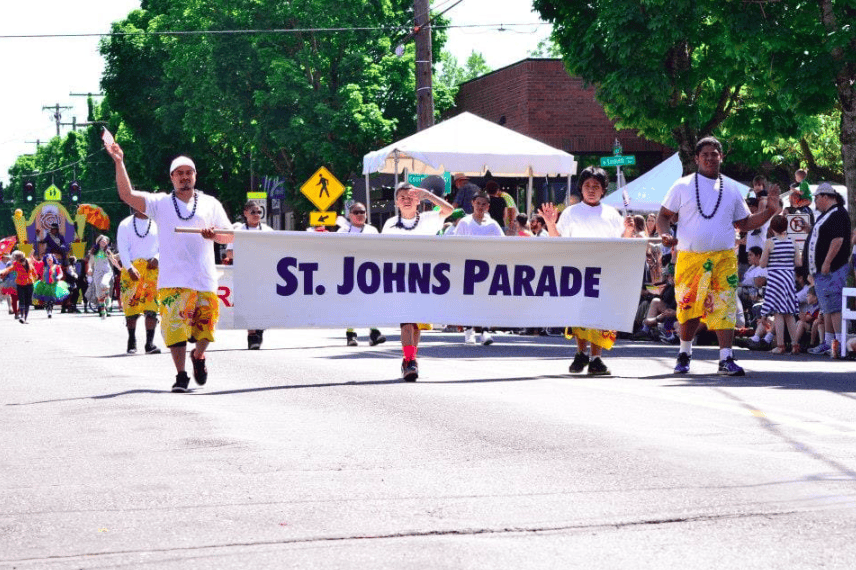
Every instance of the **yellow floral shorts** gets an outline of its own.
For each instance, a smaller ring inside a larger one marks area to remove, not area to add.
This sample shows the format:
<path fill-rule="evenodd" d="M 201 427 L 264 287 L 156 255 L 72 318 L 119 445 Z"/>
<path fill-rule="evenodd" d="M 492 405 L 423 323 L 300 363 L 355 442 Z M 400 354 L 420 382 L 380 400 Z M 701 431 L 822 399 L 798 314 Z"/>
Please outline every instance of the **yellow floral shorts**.
<path fill-rule="evenodd" d="M 736 321 L 738 276 L 736 255 L 733 250 L 698 253 L 700 252 L 679 251 L 677 260 L 675 278 L 675 293 L 677 304 L 677 317 L 680 324 L 699 317 L 706 324 L 709 330 L 722 330 L 734 328 Z"/>
<path fill-rule="evenodd" d="M 158 292 L 158 301 L 161 320 L 161 328 L 165 344 L 170 347 L 184 342 L 202 340 L 214 341 L 214 333 L 219 316 L 219 300 L 214 292 L 202 292 L 184 288 L 160 288 Z"/>
<path fill-rule="evenodd" d="M 144 259 L 133 260 L 133 265 L 140 274 L 140 279 L 136 281 L 131 279 L 127 269 L 123 267 L 120 278 L 120 297 L 124 313 L 126 317 L 136 316 L 147 312 L 156 313 L 158 309 L 157 298 L 157 287 L 158 269 L 148 269 L 148 261 Z"/>
<path fill-rule="evenodd" d="M 594 345 L 599 346 L 610 351 L 617 337 L 616 331 L 605 330 L 577 327 L 572 327 L 565 330 L 565 337 L 569 340 L 575 337 L 581 340 L 587 341 Z"/>

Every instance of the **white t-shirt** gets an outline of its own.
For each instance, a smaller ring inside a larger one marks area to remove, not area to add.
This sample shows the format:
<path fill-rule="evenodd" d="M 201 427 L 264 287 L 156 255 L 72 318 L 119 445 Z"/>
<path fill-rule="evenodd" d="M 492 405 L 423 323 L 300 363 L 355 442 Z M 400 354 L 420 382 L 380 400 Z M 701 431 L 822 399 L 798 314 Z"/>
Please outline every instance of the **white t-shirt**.
<path fill-rule="evenodd" d="M 763 250 L 766 243 L 770 223 L 769 221 L 762 226 L 762 227 L 747 233 L 746 238 L 746 249 L 748 250 L 752 247 L 756 246 L 761 248 Z"/>
<path fill-rule="evenodd" d="M 246 222 L 237 222 L 232 225 L 232 229 L 238 230 L 255 231 L 274 231 L 270 226 L 262 222 L 260 222 L 258 227 L 250 228 Z M 226 251 L 230 251 L 234 250 L 234 243 L 229 243 L 225 247 Z"/>
<path fill-rule="evenodd" d="M 757 277 L 767 277 L 767 270 L 759 266 L 751 266 L 745 271 L 743 279 L 740 284 L 743 286 L 752 287 L 756 287 L 754 280 Z"/>
<path fill-rule="evenodd" d="M 382 233 L 387 234 L 412 235 L 435 235 L 443 228 L 443 218 L 440 217 L 440 212 L 432 209 L 431 211 L 421 212 L 418 218 L 418 225 L 415 218 L 409 220 L 402 218 L 401 222 L 404 227 L 395 227 L 399 220 L 399 216 L 395 215 L 388 219 L 383 226 Z"/>
<path fill-rule="evenodd" d="M 179 287 L 200 291 L 217 293 L 217 279 L 212 242 L 195 233 L 175 233 L 175 227 L 205 228 L 210 227 L 226 229 L 232 226 L 220 202 L 216 199 L 196 190 L 196 199 L 198 203 L 195 214 L 187 220 L 180 219 L 176 212 L 171 193 L 144 193 L 146 204 L 146 215 L 153 219 L 159 228 L 160 249 L 166 253 L 159 261 L 158 288 Z M 187 218 L 193 209 L 194 199 L 188 204 L 176 198 L 175 202 L 182 217 Z"/>
<path fill-rule="evenodd" d="M 336 233 L 352 233 L 359 234 L 363 233 L 368 234 L 379 234 L 378 230 L 373 226 L 369 224 L 365 224 L 361 228 L 356 226 L 350 225 L 346 227 L 340 227 Z"/>
<path fill-rule="evenodd" d="M 468 215 L 459 221 L 454 235 L 495 236 L 504 236 L 504 232 L 497 222 L 488 215 L 485 215 L 481 223 L 477 222 L 472 215 Z"/>
<path fill-rule="evenodd" d="M 719 185 L 717 180 L 710 179 L 702 175 L 693 174 L 679 179 L 671 188 L 663 199 L 662 206 L 671 211 L 679 214 L 677 233 L 678 241 L 677 250 L 682 251 L 705 252 L 732 250 L 735 245 L 735 232 L 734 223 L 750 216 L 750 211 L 735 181 L 723 175 L 722 199 L 712 219 L 705 219 L 699 214 L 695 188 L 695 177 L 698 176 L 699 197 L 702 211 L 707 215 L 713 214 L 719 195 Z"/>
<path fill-rule="evenodd" d="M 624 220 L 615 208 L 602 203 L 594 207 L 581 202 L 564 209 L 556 225 L 558 231 L 562 237 L 576 237 L 580 238 L 599 237 L 622 237 L 624 230 Z"/>
<path fill-rule="evenodd" d="M 127 269 L 132 266 L 133 261 L 137 259 L 147 259 L 158 258 L 159 244 L 157 224 L 152 220 L 137 219 L 133 214 L 123 220 L 117 228 L 117 248 L 123 267 Z"/>

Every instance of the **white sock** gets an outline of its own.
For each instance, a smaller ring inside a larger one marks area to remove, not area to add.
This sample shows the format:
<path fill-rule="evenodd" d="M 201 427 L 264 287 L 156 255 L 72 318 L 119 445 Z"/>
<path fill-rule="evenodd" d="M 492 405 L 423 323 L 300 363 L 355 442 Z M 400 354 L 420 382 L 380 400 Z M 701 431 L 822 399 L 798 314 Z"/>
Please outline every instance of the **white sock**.
<path fill-rule="evenodd" d="M 764 340 L 768 343 L 772 343 L 772 342 L 774 339 L 774 335 L 772 332 L 765 334 Z"/>
<path fill-rule="evenodd" d="M 751 341 L 756 343 L 760 342 L 760 336 L 759 336 L 756 334 L 751 337 Z"/>
<path fill-rule="evenodd" d="M 681 340 L 680 343 L 679 353 L 685 353 L 691 356 L 692 354 L 692 341 L 687 341 Z"/>
<path fill-rule="evenodd" d="M 824 341 L 827 345 L 831 345 L 833 340 L 835 339 L 835 337 L 833 333 L 828 333 L 827 331 L 824 335 Z"/>
<path fill-rule="evenodd" d="M 733 359 L 733 352 L 731 348 L 726 348 L 724 349 L 720 349 L 720 361 L 726 360 L 727 358 L 732 357 Z"/>

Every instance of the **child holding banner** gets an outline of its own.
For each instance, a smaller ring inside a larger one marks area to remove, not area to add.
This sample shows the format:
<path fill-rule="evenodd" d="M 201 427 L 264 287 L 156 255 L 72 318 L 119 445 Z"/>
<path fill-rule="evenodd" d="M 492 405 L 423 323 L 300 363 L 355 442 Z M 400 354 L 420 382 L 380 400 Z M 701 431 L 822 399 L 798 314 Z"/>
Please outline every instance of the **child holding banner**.
<path fill-rule="evenodd" d="M 549 203 L 543 205 L 539 213 L 545 220 L 550 237 L 633 237 L 635 230 L 633 219 L 629 216 L 624 218 L 613 207 L 600 203 L 608 186 L 608 175 L 602 168 L 591 166 L 582 171 L 579 177 L 579 184 L 582 191 L 583 201 L 565 209 L 559 218 L 556 207 Z M 611 349 L 616 337 L 616 332 L 573 327 L 572 332 L 577 344 L 577 351 L 568 371 L 572 373 L 580 373 L 588 367 L 588 375 L 607 375 L 611 372 L 601 360 L 602 348 Z"/>
<path fill-rule="evenodd" d="M 417 189 L 405 181 L 396 187 L 395 200 L 399 214 L 387 220 L 382 230 L 383 234 L 416 235 L 435 235 L 442 229 L 445 218 L 451 214 L 454 208 L 445 200 L 424 189 Z M 401 323 L 401 340 L 404 356 L 400 372 L 404 381 L 413 382 L 417 380 L 418 374 L 417 354 L 421 328 L 426 327 L 417 323 Z M 440 209 L 419 213 L 418 207 L 422 200 L 428 200 Z"/>

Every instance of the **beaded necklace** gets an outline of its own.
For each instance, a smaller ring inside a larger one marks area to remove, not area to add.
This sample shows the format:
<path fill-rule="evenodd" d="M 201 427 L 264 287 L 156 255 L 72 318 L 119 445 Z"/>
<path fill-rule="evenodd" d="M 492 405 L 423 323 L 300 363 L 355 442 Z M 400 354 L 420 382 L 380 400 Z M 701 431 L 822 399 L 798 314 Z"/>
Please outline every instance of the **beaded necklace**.
<path fill-rule="evenodd" d="M 720 185 L 718 197 L 717 201 L 712 213 L 708 215 L 703 212 L 700 201 L 700 196 L 698 182 L 698 173 L 695 174 L 695 188 L 697 205 L 697 209 L 700 215 L 705 219 L 712 219 L 716 214 L 721 202 L 723 191 L 723 181 L 721 173 L 718 177 Z"/>
<path fill-rule="evenodd" d="M 401 215 L 399 214 L 397 222 L 394 225 L 394 227 L 401 228 L 407 231 L 411 231 L 417 227 L 419 223 L 420 218 L 420 214 L 417 212 L 415 219 L 415 223 L 410 227 L 408 227 L 403 224 Z"/>
<path fill-rule="evenodd" d="M 194 204 L 192 210 L 189 216 L 185 217 L 182 216 L 179 210 L 175 191 L 173 191 L 171 195 L 175 211 L 179 219 L 186 221 L 194 217 L 198 204 L 198 195 L 196 191 L 193 192 Z"/>
<path fill-rule="evenodd" d="M 149 217 L 146 232 L 141 235 L 139 232 L 136 225 L 136 221 L 137 217 L 135 215 L 132 219 L 132 223 L 135 234 L 141 239 L 146 237 L 150 232 L 152 221 Z"/>

